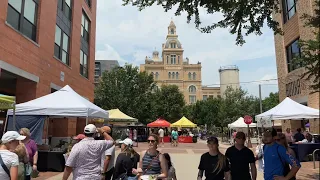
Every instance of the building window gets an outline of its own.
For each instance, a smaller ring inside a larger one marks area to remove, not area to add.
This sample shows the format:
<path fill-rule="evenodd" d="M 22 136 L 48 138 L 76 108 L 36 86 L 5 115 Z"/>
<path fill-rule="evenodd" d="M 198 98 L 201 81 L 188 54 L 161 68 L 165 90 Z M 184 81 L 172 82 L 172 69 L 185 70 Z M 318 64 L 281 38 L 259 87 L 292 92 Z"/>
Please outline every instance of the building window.
<path fill-rule="evenodd" d="M 172 79 L 175 79 L 175 72 L 172 72 Z"/>
<path fill-rule="evenodd" d="M 154 93 L 159 91 L 159 88 L 156 84 L 152 89 L 153 94 Z"/>
<path fill-rule="evenodd" d="M 284 23 L 286 23 L 296 12 L 296 1 L 298 0 L 282 0 L 283 14 Z"/>
<path fill-rule="evenodd" d="M 171 55 L 171 64 L 176 64 L 176 55 Z"/>
<path fill-rule="evenodd" d="M 7 22 L 14 28 L 29 38 L 34 41 L 36 41 L 36 32 L 38 5 L 36 0 L 8 0 Z"/>
<path fill-rule="evenodd" d="M 174 33 L 174 29 L 172 28 L 170 32 L 173 36 Z"/>
<path fill-rule="evenodd" d="M 180 56 L 178 56 L 178 64 L 180 64 Z"/>
<path fill-rule="evenodd" d="M 287 64 L 288 68 L 288 72 L 290 72 L 301 67 L 301 65 L 298 65 L 293 63 L 293 59 L 296 57 L 301 57 L 301 50 L 298 45 L 298 43 L 299 39 L 296 39 L 296 40 L 286 47 Z"/>
<path fill-rule="evenodd" d="M 160 73 L 156 72 L 155 77 L 156 80 L 158 80 L 159 76 L 159 74 Z"/>
<path fill-rule="evenodd" d="M 168 65 L 169 63 L 169 56 L 166 56 L 166 59 Z"/>
<path fill-rule="evenodd" d="M 188 75 L 188 79 L 191 80 L 191 72 L 189 72 Z"/>
<path fill-rule="evenodd" d="M 192 104 L 196 103 L 196 96 L 194 95 L 189 95 L 189 100 L 190 104 Z"/>
<path fill-rule="evenodd" d="M 66 34 L 56 25 L 55 32 L 55 41 L 54 52 L 54 56 L 59 59 L 65 64 L 70 65 L 69 58 L 69 36 Z"/>
<path fill-rule="evenodd" d="M 95 69 L 100 69 L 100 64 L 98 63 L 95 64 Z"/>
<path fill-rule="evenodd" d="M 58 0 L 58 9 L 60 9 L 67 18 L 71 21 L 72 13 L 71 6 L 72 8 L 71 4 L 71 0 Z"/>
<path fill-rule="evenodd" d="M 89 32 L 90 22 L 88 18 L 83 11 L 82 15 L 81 28 L 81 35 L 85 41 L 89 43 Z"/>
<path fill-rule="evenodd" d="M 204 101 L 208 99 L 208 96 L 207 95 L 203 95 L 203 99 Z"/>
<path fill-rule="evenodd" d="M 154 74 L 155 73 L 151 72 L 152 77 L 154 78 Z"/>
<path fill-rule="evenodd" d="M 170 47 L 172 48 L 176 48 L 176 43 L 170 43 Z"/>
<path fill-rule="evenodd" d="M 85 0 L 85 1 L 89 8 L 91 8 L 91 0 Z"/>
<path fill-rule="evenodd" d="M 209 95 L 209 99 L 213 99 L 213 95 Z"/>
<path fill-rule="evenodd" d="M 193 80 L 196 80 L 196 73 L 194 71 L 193 76 Z"/>
<path fill-rule="evenodd" d="M 80 74 L 85 77 L 88 78 L 88 58 L 87 54 L 85 54 L 81 49 L 80 51 Z"/>
<path fill-rule="evenodd" d="M 189 86 L 189 93 L 196 93 L 196 87 L 194 85 L 190 85 L 192 86 Z"/>
<path fill-rule="evenodd" d="M 176 79 L 179 79 L 179 74 L 180 73 L 176 72 Z"/>
<path fill-rule="evenodd" d="M 168 78 L 171 79 L 171 72 L 168 73 Z"/>
<path fill-rule="evenodd" d="M 95 76 L 99 76 L 100 74 L 100 72 L 99 71 L 95 71 Z"/>

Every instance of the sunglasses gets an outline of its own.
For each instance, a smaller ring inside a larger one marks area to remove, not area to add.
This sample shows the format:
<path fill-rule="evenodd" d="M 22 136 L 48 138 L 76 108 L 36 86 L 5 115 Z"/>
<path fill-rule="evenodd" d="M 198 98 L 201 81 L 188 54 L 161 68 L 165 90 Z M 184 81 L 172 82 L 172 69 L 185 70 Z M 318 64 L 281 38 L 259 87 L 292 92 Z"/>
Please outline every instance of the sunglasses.
<path fill-rule="evenodd" d="M 153 140 L 147 140 L 148 143 L 155 143 L 157 141 Z"/>

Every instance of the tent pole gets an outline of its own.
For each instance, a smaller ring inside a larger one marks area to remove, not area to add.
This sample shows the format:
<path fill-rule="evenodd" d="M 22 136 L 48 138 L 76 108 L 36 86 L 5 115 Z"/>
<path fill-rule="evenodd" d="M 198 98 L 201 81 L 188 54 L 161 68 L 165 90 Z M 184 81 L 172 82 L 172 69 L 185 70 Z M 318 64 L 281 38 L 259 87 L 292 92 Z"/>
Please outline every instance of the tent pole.
<path fill-rule="evenodd" d="M 15 127 L 16 123 L 15 110 L 15 104 L 14 102 L 13 113 L 13 131 L 17 130 L 16 129 Z"/>
<path fill-rule="evenodd" d="M 45 122 L 46 120 L 46 131 L 45 144 L 47 145 L 48 134 L 49 126 L 49 121 L 50 121 L 48 116 L 47 115 Z"/>
<path fill-rule="evenodd" d="M 3 134 L 7 131 L 7 125 L 9 118 L 8 113 L 6 116 L 6 119 L 4 127 Z"/>
<path fill-rule="evenodd" d="M 86 123 L 87 126 L 88 124 L 88 122 L 89 110 L 87 110 Z"/>

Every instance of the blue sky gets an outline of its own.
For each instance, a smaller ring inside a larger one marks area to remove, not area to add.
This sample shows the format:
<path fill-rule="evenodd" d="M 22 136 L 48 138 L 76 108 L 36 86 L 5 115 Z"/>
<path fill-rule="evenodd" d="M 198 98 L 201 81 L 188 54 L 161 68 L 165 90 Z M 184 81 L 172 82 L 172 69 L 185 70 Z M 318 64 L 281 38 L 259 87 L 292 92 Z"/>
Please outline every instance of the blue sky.
<path fill-rule="evenodd" d="M 128 6 L 124 7 L 121 0 L 112 1 L 98 0 L 97 17 L 96 46 L 96 59 L 108 59 L 119 60 L 120 64 L 129 63 L 139 66 L 139 64 L 144 63 L 145 56 L 151 56 L 154 49 L 161 51 L 161 46 L 165 41 L 168 26 L 172 18 L 176 25 L 177 29 L 177 33 L 184 49 L 184 57 L 188 57 L 192 63 L 202 62 L 202 85 L 219 84 L 219 75 L 218 70 L 220 66 L 231 65 L 237 65 L 240 70 L 240 82 L 255 81 L 277 78 L 275 55 L 273 36 L 273 32 L 267 28 L 263 29 L 264 34 L 260 36 L 250 35 L 244 39 L 248 42 L 242 46 L 235 46 L 235 36 L 231 35 L 227 29 L 216 29 L 210 34 L 201 34 L 195 27 L 193 23 L 187 24 L 185 13 L 178 17 L 174 17 L 174 11 L 164 12 L 160 6 L 154 6 L 146 9 L 140 12 L 134 7 Z M 278 92 L 277 80 L 268 82 L 262 82 L 262 96 L 265 97 L 271 92 Z M 201 12 L 201 20 L 204 25 L 221 19 L 221 14 L 213 15 L 208 15 L 203 11 Z M 250 83 L 248 84 L 241 84 L 242 88 L 247 90 L 251 94 L 258 96 L 258 83 Z"/>

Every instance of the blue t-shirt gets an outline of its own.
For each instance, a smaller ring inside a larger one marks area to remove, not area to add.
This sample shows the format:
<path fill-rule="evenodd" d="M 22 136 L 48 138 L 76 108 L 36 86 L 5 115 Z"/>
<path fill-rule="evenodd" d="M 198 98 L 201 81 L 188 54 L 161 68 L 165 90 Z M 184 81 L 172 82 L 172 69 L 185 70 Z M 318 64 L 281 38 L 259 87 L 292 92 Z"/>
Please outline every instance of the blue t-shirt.
<path fill-rule="evenodd" d="M 178 135 L 177 131 L 172 131 L 172 137 L 176 139 L 177 139 Z"/>
<path fill-rule="evenodd" d="M 301 167 L 300 163 L 298 160 L 288 153 L 284 146 L 282 146 L 276 143 L 272 144 L 274 145 L 268 146 L 270 145 L 265 145 L 264 148 L 264 179 L 267 180 L 273 180 L 274 176 L 276 175 L 281 176 L 285 176 L 283 175 L 284 171 L 284 163 L 290 164 L 291 166 L 296 167 Z"/>

